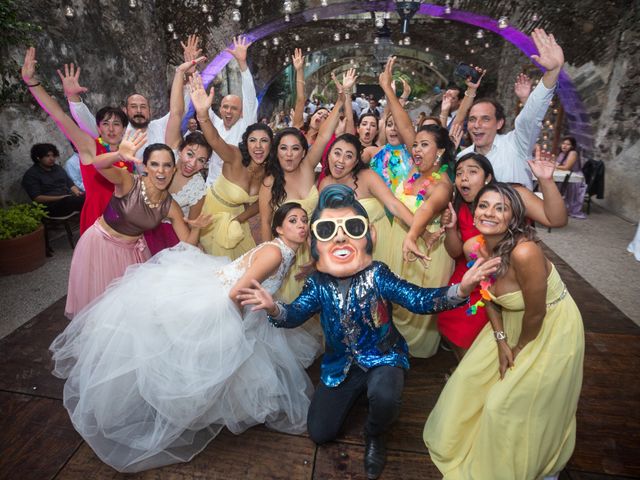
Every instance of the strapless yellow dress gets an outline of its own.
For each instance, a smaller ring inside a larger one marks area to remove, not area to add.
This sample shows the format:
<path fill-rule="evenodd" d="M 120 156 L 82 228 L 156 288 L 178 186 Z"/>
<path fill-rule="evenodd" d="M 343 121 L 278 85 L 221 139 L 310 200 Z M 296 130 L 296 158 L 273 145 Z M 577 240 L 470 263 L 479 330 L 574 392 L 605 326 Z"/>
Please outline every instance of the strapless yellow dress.
<path fill-rule="evenodd" d="M 285 278 L 281 287 L 276 294 L 276 298 L 286 303 L 290 303 L 297 298 L 301 291 L 306 279 L 296 280 L 295 275 L 299 273 L 300 267 L 308 264 L 311 260 L 309 248 L 307 242 L 297 250 L 295 262 L 289 270 Z M 284 203 L 293 202 L 299 203 L 304 209 L 310 219 L 313 212 L 318 204 L 319 194 L 316 186 L 314 185 L 309 192 L 308 196 L 303 199 L 295 199 L 287 198 Z"/>
<path fill-rule="evenodd" d="M 547 312 L 538 336 L 518 354 L 513 368 L 507 371 L 503 380 L 499 379 L 498 352 L 491 325 L 487 323 L 447 383 L 425 425 L 423 438 L 433 461 L 446 479 L 538 479 L 558 473 L 565 467 L 574 450 L 576 430 L 576 411 L 582 383 L 584 348 L 584 333 L 581 315 L 554 266 L 547 280 Z M 521 290 L 491 298 L 501 306 L 504 330 L 512 347 L 518 342 L 525 307 Z"/>
<path fill-rule="evenodd" d="M 393 247 L 391 232 L 391 224 L 386 214 L 384 206 L 377 198 L 373 197 L 358 199 L 367 212 L 370 223 L 375 229 L 377 239 L 373 249 L 373 259 L 388 264 L 389 252 Z"/>
<path fill-rule="evenodd" d="M 390 248 L 388 253 L 389 257 L 388 265 L 395 274 L 404 279 L 422 287 L 441 287 L 447 285 L 453 271 L 454 261 L 448 254 L 444 246 L 444 237 L 441 237 L 428 253 L 431 258 L 429 268 L 425 268 L 420 261 L 410 262 L 404 261 L 402 253 L 402 243 L 409 229 L 401 221 L 394 221 L 391 230 L 391 237 L 394 248 Z M 415 314 L 399 306 L 393 306 L 394 323 L 407 342 L 410 354 L 415 357 L 426 358 L 433 356 L 437 351 L 440 340 L 440 335 L 438 331 L 436 315 L 423 315 Z M 404 186 L 401 182 L 395 192 L 397 198 L 413 213 L 417 210 L 416 201 L 416 196 L 404 194 Z M 440 229 L 440 218 L 436 217 L 427 227 L 428 232 L 434 232 Z M 422 251 L 427 251 L 424 242 L 421 238 L 417 242 Z"/>
<path fill-rule="evenodd" d="M 239 257 L 256 246 L 248 222 L 240 223 L 233 219 L 244 211 L 244 205 L 253 203 L 258 200 L 258 195 L 252 196 L 240 187 L 226 179 L 223 175 L 219 175 L 216 181 L 207 191 L 202 213 L 212 215 L 214 219 L 209 226 L 201 230 L 200 241 L 206 253 L 215 256 L 226 256 L 233 260 Z"/>

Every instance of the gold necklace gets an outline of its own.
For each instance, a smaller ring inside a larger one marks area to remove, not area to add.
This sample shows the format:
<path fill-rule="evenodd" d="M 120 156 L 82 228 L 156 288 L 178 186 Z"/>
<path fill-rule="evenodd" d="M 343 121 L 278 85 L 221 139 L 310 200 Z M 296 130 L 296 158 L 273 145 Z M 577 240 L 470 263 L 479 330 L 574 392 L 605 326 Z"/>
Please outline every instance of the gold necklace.
<path fill-rule="evenodd" d="M 144 203 L 151 208 L 157 208 L 161 205 L 162 201 L 162 197 L 159 202 L 155 203 L 152 203 L 149 199 L 146 192 L 146 186 L 144 180 L 145 179 L 141 179 L 141 192 L 143 199 Z"/>

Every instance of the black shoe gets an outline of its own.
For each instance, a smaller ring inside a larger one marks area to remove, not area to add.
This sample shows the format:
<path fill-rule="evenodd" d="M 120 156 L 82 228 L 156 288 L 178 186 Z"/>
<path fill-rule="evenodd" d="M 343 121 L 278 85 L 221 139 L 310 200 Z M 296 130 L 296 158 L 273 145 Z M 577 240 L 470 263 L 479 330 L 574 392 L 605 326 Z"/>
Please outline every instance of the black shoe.
<path fill-rule="evenodd" d="M 364 462 L 366 475 L 369 480 L 374 480 L 379 478 L 384 468 L 386 461 L 386 447 L 384 439 L 382 435 L 378 436 L 366 436 L 366 442 Z"/>

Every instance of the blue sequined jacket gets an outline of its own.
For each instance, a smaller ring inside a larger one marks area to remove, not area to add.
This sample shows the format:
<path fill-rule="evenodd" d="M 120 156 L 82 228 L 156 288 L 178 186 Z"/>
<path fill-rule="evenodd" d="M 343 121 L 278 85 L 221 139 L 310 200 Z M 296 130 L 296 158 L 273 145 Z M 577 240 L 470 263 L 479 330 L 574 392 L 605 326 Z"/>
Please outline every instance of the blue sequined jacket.
<path fill-rule="evenodd" d="M 324 384 L 330 387 L 337 386 L 345 379 L 353 362 L 365 369 L 385 365 L 409 368 L 407 344 L 392 322 L 392 303 L 396 303 L 415 313 L 430 314 L 454 308 L 464 303 L 468 299 L 456 297 L 457 286 L 434 288 L 423 288 L 397 277 L 384 263 L 375 262 L 346 281 L 318 271 L 308 278 L 300 295 L 290 304 L 278 303 L 279 313 L 274 317 L 269 317 L 271 323 L 277 327 L 292 328 L 299 326 L 319 311 L 325 338 L 325 351 L 321 366 L 321 378 Z"/>

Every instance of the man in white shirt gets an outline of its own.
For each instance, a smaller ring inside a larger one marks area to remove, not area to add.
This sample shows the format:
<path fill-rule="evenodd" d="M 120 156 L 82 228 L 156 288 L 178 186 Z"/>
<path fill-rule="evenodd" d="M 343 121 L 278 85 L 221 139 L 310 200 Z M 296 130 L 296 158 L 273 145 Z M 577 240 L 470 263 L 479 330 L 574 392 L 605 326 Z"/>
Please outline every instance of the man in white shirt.
<path fill-rule="evenodd" d="M 541 29 L 535 29 L 531 36 L 540 54 L 531 57 L 546 70 L 540 82 L 531 94 L 515 121 L 515 129 L 506 134 L 500 133 L 505 121 L 504 111 L 501 105 L 493 99 L 477 99 L 469 113 L 468 128 L 473 144 L 459 153 L 458 158 L 470 152 L 481 153 L 489 159 L 494 169 L 496 180 L 503 182 L 522 184 L 531 190 L 533 185 L 532 174 L 526 161 L 531 158 L 534 146 L 541 129 L 541 125 L 554 92 L 558 77 L 564 63 L 564 55 L 562 49 L 556 42 L 553 35 L 548 35 Z"/>

